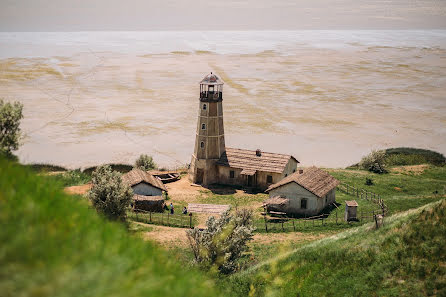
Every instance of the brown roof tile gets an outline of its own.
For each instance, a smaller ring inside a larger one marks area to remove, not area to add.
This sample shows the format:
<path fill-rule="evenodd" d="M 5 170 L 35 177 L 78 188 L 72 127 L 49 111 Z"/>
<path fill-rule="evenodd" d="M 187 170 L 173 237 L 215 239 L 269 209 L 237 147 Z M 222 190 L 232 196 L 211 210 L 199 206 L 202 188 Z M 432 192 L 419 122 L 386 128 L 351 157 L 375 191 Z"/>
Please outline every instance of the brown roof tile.
<path fill-rule="evenodd" d="M 218 165 L 227 166 L 234 168 L 242 169 L 248 173 L 253 171 L 274 172 L 278 173 L 282 173 L 291 158 L 295 160 L 299 163 L 293 156 L 289 155 L 265 152 L 261 152 L 260 156 L 257 156 L 256 151 L 250 150 L 239 149 L 231 148 L 226 148 L 226 152 L 223 153 L 217 163 Z"/>
<path fill-rule="evenodd" d="M 303 170 L 303 173 L 296 172 L 289 176 L 283 179 L 277 183 L 270 186 L 266 191 L 267 192 L 291 182 L 295 182 L 301 186 L 314 194 L 319 197 L 323 197 L 331 190 L 336 187 L 339 183 L 339 181 L 325 171 L 313 166 L 314 167 L 307 168 Z"/>
<path fill-rule="evenodd" d="M 123 182 L 130 186 L 133 186 L 138 184 L 142 182 L 144 182 L 157 188 L 162 190 L 167 191 L 167 189 L 161 181 L 157 178 L 156 178 L 152 175 L 140 169 L 134 168 L 134 169 L 127 173 L 123 175 L 122 174 L 122 178 Z"/>

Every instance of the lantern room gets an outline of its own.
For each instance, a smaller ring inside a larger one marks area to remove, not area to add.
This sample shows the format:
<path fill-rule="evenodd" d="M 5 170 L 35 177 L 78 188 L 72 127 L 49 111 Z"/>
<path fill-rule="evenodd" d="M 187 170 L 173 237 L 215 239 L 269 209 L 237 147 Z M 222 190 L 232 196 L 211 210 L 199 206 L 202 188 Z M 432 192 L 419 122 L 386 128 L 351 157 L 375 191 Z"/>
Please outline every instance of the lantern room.
<path fill-rule="evenodd" d="M 200 83 L 200 100 L 205 102 L 216 101 L 222 101 L 223 97 L 222 99 L 223 82 L 220 78 L 211 72 L 210 74 L 206 75 L 202 81 Z"/>

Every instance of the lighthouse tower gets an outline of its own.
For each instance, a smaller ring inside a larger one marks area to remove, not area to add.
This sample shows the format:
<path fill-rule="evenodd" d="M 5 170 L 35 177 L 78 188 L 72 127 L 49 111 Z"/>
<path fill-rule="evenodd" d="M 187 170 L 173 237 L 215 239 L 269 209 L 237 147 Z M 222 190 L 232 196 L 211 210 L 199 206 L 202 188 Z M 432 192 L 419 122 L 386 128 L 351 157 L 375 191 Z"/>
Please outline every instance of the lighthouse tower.
<path fill-rule="evenodd" d="M 209 185 L 218 181 L 218 173 L 216 163 L 225 150 L 224 128 L 223 121 L 223 107 L 222 103 L 223 97 L 223 81 L 217 76 L 211 72 L 200 83 L 199 107 L 195 145 L 194 151 L 191 162 L 190 171 L 192 182 L 205 185 Z"/>

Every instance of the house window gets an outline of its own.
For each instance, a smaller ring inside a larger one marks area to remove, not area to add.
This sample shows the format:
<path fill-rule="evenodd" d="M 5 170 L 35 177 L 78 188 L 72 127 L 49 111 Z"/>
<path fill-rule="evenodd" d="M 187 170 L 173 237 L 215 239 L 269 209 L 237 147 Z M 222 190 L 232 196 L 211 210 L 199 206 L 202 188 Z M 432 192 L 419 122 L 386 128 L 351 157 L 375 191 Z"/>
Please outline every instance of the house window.
<path fill-rule="evenodd" d="M 207 104 L 203 104 L 203 110 L 206 110 L 207 108 Z"/>
<path fill-rule="evenodd" d="M 303 199 L 301 199 L 301 209 L 307 209 L 307 199 L 305 198 Z"/>
<path fill-rule="evenodd" d="M 294 174 L 296 171 L 296 169 L 294 169 L 293 172 Z"/>
<path fill-rule="evenodd" d="M 201 142 L 200 145 L 201 148 L 204 148 L 204 142 Z"/>
<path fill-rule="evenodd" d="M 272 176 L 271 175 L 267 175 L 267 183 L 272 183 L 273 181 Z"/>
<path fill-rule="evenodd" d="M 232 178 L 236 177 L 235 176 L 235 173 L 232 169 L 229 173 L 229 177 Z"/>
<path fill-rule="evenodd" d="M 206 124 L 204 123 L 202 123 L 201 128 L 202 130 L 206 130 Z"/>

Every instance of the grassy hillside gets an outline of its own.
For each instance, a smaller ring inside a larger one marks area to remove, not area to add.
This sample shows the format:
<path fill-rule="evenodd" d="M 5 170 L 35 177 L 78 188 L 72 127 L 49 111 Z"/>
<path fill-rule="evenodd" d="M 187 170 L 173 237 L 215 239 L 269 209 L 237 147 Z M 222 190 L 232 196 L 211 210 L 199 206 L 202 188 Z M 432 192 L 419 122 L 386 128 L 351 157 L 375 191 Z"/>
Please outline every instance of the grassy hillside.
<path fill-rule="evenodd" d="M 346 231 L 325 239 L 308 244 L 280 257 L 275 258 L 232 277 L 228 282 L 223 281 L 223 287 L 230 286 L 230 291 L 237 296 L 430 296 L 446 296 L 446 226 L 446 199 L 421 208 L 398 214 L 386 219 L 386 226 L 375 231 L 370 224 Z"/>
<path fill-rule="evenodd" d="M 180 265 L 175 257 L 149 243 L 129 235 L 125 227 L 117 223 L 108 222 L 99 216 L 81 199 L 65 195 L 61 191 L 59 185 L 42 176 L 37 176 L 30 170 L 0 159 L 0 296 L 9 296 L 218 296 L 213 283 L 198 272 Z"/>

